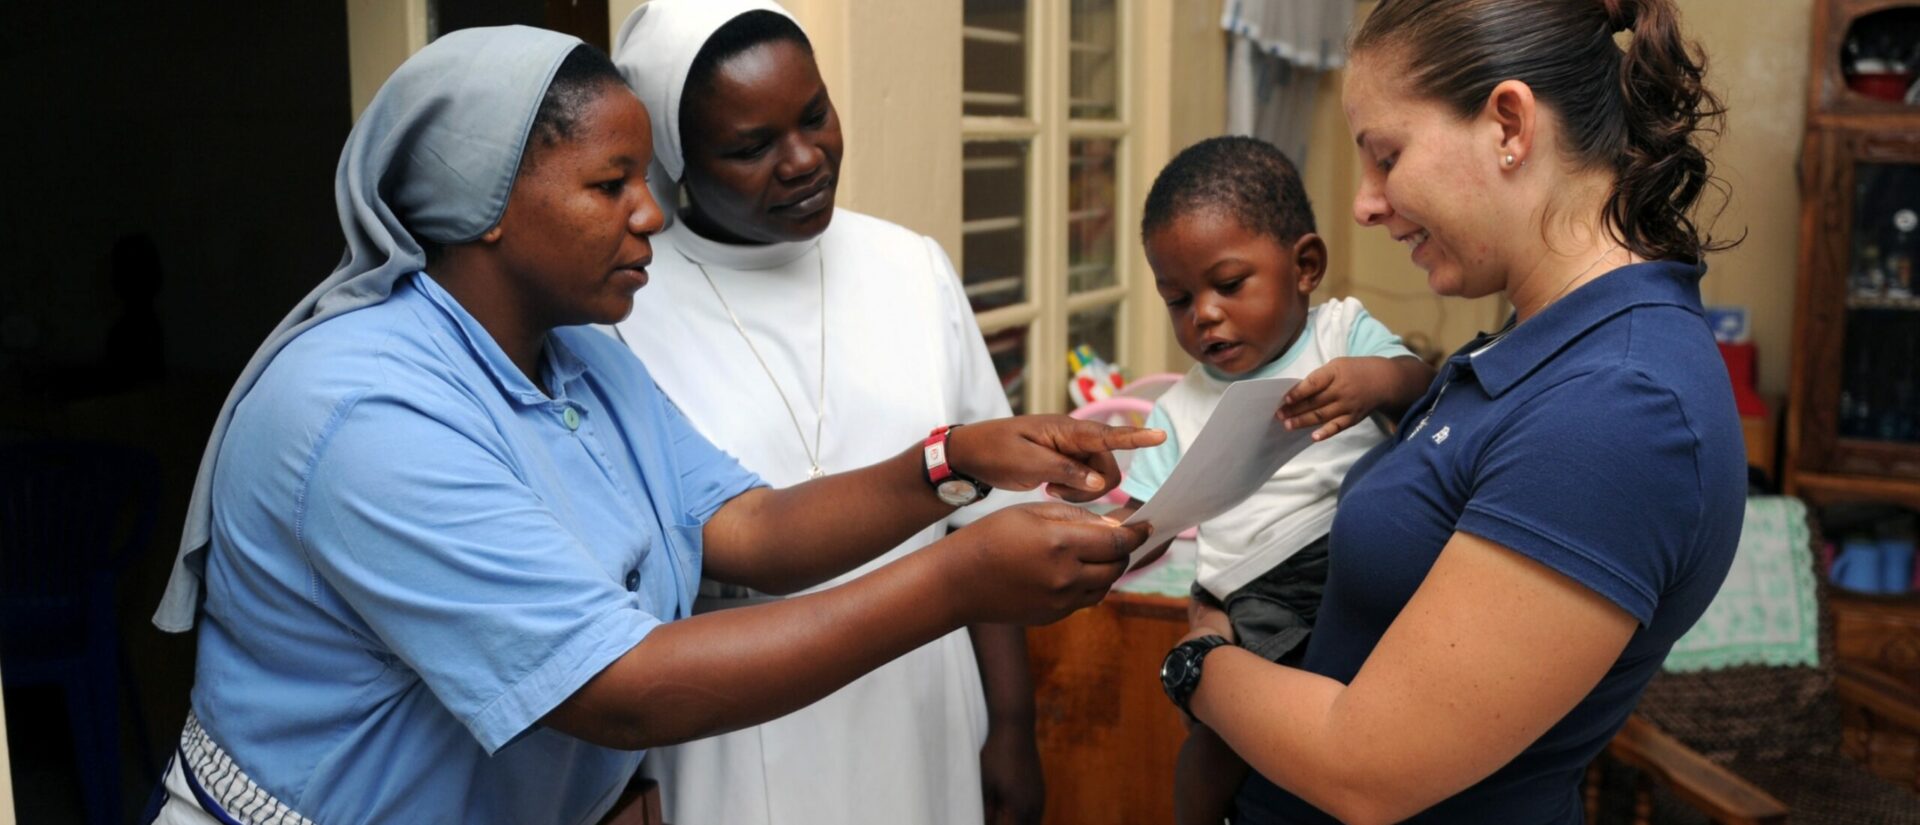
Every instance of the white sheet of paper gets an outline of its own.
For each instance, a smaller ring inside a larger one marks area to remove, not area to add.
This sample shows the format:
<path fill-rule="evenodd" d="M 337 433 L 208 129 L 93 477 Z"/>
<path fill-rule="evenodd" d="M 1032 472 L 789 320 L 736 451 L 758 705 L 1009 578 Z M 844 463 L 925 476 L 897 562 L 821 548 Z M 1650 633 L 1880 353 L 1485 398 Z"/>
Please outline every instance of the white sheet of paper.
<path fill-rule="evenodd" d="M 1154 534 L 1130 555 L 1129 569 L 1181 532 L 1230 510 L 1251 496 L 1286 463 L 1312 444 L 1311 429 L 1288 431 L 1275 415 L 1286 392 L 1300 381 L 1290 378 L 1268 378 L 1236 382 L 1229 386 L 1206 423 L 1155 495 L 1126 521 L 1127 525 L 1145 522 L 1153 524 Z"/>

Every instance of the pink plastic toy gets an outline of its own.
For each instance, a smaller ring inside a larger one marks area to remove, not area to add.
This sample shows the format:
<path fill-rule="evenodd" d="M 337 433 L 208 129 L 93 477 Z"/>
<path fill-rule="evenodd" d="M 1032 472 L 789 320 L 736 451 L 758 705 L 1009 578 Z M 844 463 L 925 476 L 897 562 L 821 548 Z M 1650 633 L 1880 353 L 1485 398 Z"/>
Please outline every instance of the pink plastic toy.
<path fill-rule="evenodd" d="M 1150 400 L 1155 399 L 1185 376 L 1180 373 L 1166 372 L 1147 375 L 1128 382 L 1118 393 L 1118 397 L 1129 397 Z"/>

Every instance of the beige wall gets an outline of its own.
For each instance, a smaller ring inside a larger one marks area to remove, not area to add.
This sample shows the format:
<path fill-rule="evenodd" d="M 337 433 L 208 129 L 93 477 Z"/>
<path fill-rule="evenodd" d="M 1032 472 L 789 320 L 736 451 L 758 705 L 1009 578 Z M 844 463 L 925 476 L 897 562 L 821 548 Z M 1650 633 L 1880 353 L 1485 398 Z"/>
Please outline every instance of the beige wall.
<path fill-rule="evenodd" d="M 1165 45 L 1158 47 L 1166 63 L 1157 66 L 1151 59 L 1155 47 L 1150 47 L 1147 67 L 1148 101 L 1164 101 L 1159 108 L 1144 112 L 1143 130 L 1156 141 L 1141 152 L 1140 188 L 1134 197 L 1142 199 L 1156 174 L 1175 153 L 1198 141 L 1224 132 L 1226 117 L 1225 76 L 1226 36 L 1220 25 L 1223 0 L 1178 0 L 1159 12 L 1165 17 L 1150 28 L 1149 38 L 1164 30 Z M 1165 310 L 1150 282 L 1153 274 L 1142 264 L 1137 270 L 1143 274 L 1135 328 L 1156 337 L 1165 359 L 1157 368 L 1184 371 L 1194 363 L 1172 336 Z M 1136 229 L 1128 233 L 1135 256 L 1141 255 Z"/>
<path fill-rule="evenodd" d="M 427 43 L 427 0 L 347 0 L 351 101 L 353 117 L 357 119 L 387 78 L 406 58 Z"/>
<path fill-rule="evenodd" d="M 1171 38 L 1171 63 L 1164 87 L 1158 90 L 1170 100 L 1170 121 L 1166 124 L 1171 140 L 1171 151 L 1155 165 L 1155 171 L 1174 153 L 1196 141 L 1222 133 L 1226 119 L 1225 78 L 1226 36 L 1220 25 L 1224 0 L 1175 0 L 1166 36 Z"/>
<path fill-rule="evenodd" d="M 1729 109 L 1725 133 L 1712 155 L 1718 173 L 1733 191 L 1727 210 L 1715 226 L 1715 235 L 1748 235 L 1743 245 L 1710 259 L 1703 290 L 1708 304 L 1740 304 L 1750 308 L 1753 334 L 1760 353 L 1759 387 L 1766 396 L 1783 396 L 1788 387 L 1797 267 L 1799 190 L 1795 172 L 1803 137 L 1812 0 L 1680 0 L 1685 25 L 1699 40 L 1709 57 L 1708 80 Z"/>

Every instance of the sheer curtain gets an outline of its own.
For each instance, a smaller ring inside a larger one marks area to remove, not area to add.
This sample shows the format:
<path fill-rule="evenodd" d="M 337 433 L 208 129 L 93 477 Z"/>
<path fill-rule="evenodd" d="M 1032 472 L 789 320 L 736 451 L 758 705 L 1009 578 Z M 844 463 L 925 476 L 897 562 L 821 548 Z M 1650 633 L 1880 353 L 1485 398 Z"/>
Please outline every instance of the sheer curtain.
<path fill-rule="evenodd" d="M 1256 136 L 1278 145 L 1298 166 L 1305 163 L 1316 89 L 1324 72 L 1339 68 L 1345 64 L 1348 31 L 1353 18 L 1355 0 L 1226 0 L 1221 25 L 1232 36 L 1227 65 L 1227 132 Z"/>

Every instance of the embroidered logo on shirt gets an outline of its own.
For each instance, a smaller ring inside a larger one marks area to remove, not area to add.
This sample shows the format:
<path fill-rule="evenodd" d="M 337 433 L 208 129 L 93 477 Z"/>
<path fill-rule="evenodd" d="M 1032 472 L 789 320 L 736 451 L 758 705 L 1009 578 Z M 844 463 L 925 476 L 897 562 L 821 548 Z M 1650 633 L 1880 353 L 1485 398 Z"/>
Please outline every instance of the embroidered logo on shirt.
<path fill-rule="evenodd" d="M 1444 426 L 1432 436 L 1433 442 L 1437 445 L 1442 444 L 1450 436 L 1450 426 Z"/>

